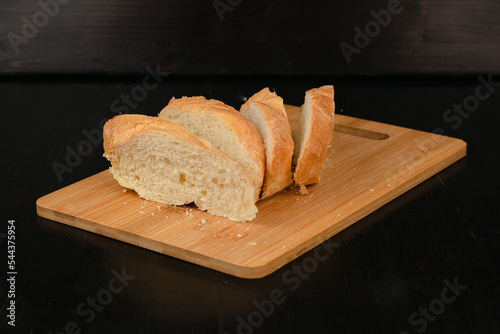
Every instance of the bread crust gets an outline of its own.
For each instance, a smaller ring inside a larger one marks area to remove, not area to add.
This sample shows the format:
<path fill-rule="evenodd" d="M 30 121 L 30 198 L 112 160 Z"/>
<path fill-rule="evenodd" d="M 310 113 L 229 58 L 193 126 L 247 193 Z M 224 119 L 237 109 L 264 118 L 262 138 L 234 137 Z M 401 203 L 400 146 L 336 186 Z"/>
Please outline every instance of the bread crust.
<path fill-rule="evenodd" d="M 266 165 L 264 179 L 261 194 L 261 198 L 266 198 L 287 187 L 293 182 L 291 168 L 294 145 L 289 125 L 282 98 L 273 93 L 266 87 L 252 96 L 241 107 L 240 111 L 244 116 L 251 106 L 258 109 L 265 120 L 269 130 L 269 144 L 266 153 Z"/>
<path fill-rule="evenodd" d="M 310 99 L 311 103 L 311 121 L 306 138 L 304 138 L 303 149 L 296 162 L 296 166 L 294 174 L 294 180 L 299 185 L 307 185 L 319 182 L 321 170 L 324 164 L 327 150 L 330 142 L 333 138 L 335 105 L 334 100 L 334 86 L 328 85 L 306 91 L 306 100 Z"/>
<path fill-rule="evenodd" d="M 197 114 L 206 113 L 218 116 L 223 121 L 235 132 L 240 141 L 245 147 L 251 159 L 258 168 L 252 171 L 248 166 L 244 166 L 254 178 L 257 196 L 260 191 L 263 181 L 265 169 L 265 148 L 255 127 L 249 120 L 232 107 L 218 100 L 208 99 L 202 96 L 195 96 L 193 97 L 184 97 L 177 99 L 173 97 L 165 108 L 158 114 L 161 118 L 163 113 L 167 113 L 169 109 L 173 109 L 180 110 L 187 113 Z"/>
<path fill-rule="evenodd" d="M 141 115 L 130 114 L 117 116 L 107 121 L 103 130 L 103 145 L 105 153 L 105 157 L 112 163 L 114 160 L 114 147 L 129 140 L 138 133 L 143 132 L 153 132 L 158 131 L 169 132 L 189 142 L 194 145 L 200 146 L 206 148 L 211 148 L 210 144 L 202 138 L 190 133 L 179 125 L 160 118 Z"/>

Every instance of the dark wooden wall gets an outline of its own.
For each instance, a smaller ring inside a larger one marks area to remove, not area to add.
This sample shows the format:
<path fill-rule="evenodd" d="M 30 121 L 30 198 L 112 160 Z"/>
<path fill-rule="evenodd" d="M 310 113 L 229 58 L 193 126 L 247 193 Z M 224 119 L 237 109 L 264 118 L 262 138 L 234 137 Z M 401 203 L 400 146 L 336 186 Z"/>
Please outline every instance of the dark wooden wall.
<path fill-rule="evenodd" d="M 401 12 L 392 15 L 390 23 L 376 34 L 367 45 L 352 54 L 349 64 L 340 48 L 342 42 L 355 47 L 355 26 L 363 30 L 366 24 L 375 19 L 370 12 L 386 9 L 392 0 L 336 0 L 332 1 L 310 0 L 216 0 L 230 8 L 221 15 L 217 13 L 212 0 L 58 0 L 0 0 L 0 73 L 142 74 L 148 65 L 164 73 L 183 75 L 188 74 L 269 74 L 292 75 L 393 74 L 447 74 L 500 73 L 500 0 L 401 0 Z M 40 3 L 50 4 L 47 15 L 39 12 L 43 10 Z M 35 19 L 39 27 L 30 26 Z"/>

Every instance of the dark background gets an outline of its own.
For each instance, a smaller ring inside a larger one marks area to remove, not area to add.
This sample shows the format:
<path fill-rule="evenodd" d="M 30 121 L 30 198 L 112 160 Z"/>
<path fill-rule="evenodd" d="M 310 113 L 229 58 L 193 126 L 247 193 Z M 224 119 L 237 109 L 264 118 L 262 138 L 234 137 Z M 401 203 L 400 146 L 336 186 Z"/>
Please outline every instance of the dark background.
<path fill-rule="evenodd" d="M 339 45 L 344 42 L 355 46 L 355 27 L 362 29 L 374 18 L 370 12 L 387 9 L 388 1 L 242 1 L 220 19 L 212 1 L 75 1 L 59 4 L 57 13 L 44 22 L 39 1 L 4 0 L 0 2 L 0 182 L 0 231 L 1 293 L 0 332 L 59 333 L 74 320 L 81 333 L 239 333 L 342 333 L 500 333 L 500 161 L 498 133 L 500 102 L 500 87 L 495 84 L 489 96 L 458 124 L 445 118 L 446 111 L 474 96 L 481 77 L 500 83 L 500 1 L 401 1 L 402 11 L 347 63 Z M 35 199 L 108 168 L 100 144 L 59 180 L 51 164 L 64 161 L 68 148 L 76 150 L 86 131 L 97 128 L 100 120 L 115 116 L 113 102 L 142 84 L 148 67 L 158 71 L 162 83 L 127 111 L 155 116 L 172 96 L 199 95 L 219 99 L 237 108 L 248 97 L 265 86 L 275 89 L 287 104 L 301 105 L 305 90 L 325 84 L 335 84 L 337 113 L 428 131 L 440 128 L 446 135 L 462 139 L 469 143 L 466 157 L 330 239 L 341 246 L 293 291 L 282 276 L 314 253 L 308 253 L 259 281 L 240 279 L 45 219 L 36 216 Z M 6 324 L 7 220 L 16 220 L 16 332 Z M 88 324 L 76 308 L 98 294 L 122 268 L 134 278 Z M 409 317 L 439 300 L 448 280 L 467 287 L 437 315 L 426 320 L 427 327 L 410 324 Z M 287 299 L 250 330 L 239 328 L 239 317 L 246 319 L 258 309 L 254 304 L 267 300 L 274 289 L 281 289 Z M 35 16 L 43 23 L 24 38 L 23 26 Z M 16 52 L 8 37 L 14 34 L 25 39 Z M 57 12 L 53 1 L 44 2 L 53 13 Z"/>
<path fill-rule="evenodd" d="M 36 0 L 3 0 L 0 4 L 0 73 L 143 74 L 145 66 L 159 64 L 162 72 L 183 75 L 189 74 L 310 75 L 379 74 L 455 74 L 499 73 L 500 2 L 496 0 L 400 0 L 402 12 L 391 15 L 390 23 L 358 54 L 353 54 L 351 63 L 347 64 L 339 46 L 342 41 L 354 46 L 355 26 L 363 30 L 366 24 L 374 19 L 371 13 L 386 10 L 390 1 L 382 0 L 293 1 L 231 0 L 236 6 L 229 6 L 227 0 L 219 0 L 233 10 L 226 10 L 219 16 L 212 0 L 170 0 L 166 1 L 108 0 L 64 0 L 65 4 L 46 6 L 53 15 L 45 21 L 42 15 L 35 14 L 43 9 Z M 24 16 L 30 23 L 40 23 L 31 30 L 26 27 L 27 41 L 18 45 L 17 53 L 8 38 L 9 32 L 23 37 Z"/>

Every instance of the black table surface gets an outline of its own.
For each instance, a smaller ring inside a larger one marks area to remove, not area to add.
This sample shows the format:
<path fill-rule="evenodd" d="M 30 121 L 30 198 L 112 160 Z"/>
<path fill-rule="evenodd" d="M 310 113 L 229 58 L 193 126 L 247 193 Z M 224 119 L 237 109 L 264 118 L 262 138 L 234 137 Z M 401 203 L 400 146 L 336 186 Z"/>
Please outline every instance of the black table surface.
<path fill-rule="evenodd" d="M 468 77 L 213 77 L 207 76 L 147 78 L 148 89 L 144 89 L 144 77 L 38 76 L 0 78 L 1 163 L 1 305 L 0 332 L 37 333 L 419 333 L 500 333 L 500 156 L 499 152 L 500 78 L 485 75 Z M 267 86 L 276 90 L 288 104 L 301 105 L 306 89 L 330 83 L 335 85 L 337 113 L 431 132 L 436 131 L 468 142 L 467 156 L 333 237 L 323 246 L 336 246 L 326 259 L 315 260 L 322 249 L 312 250 L 265 278 L 253 280 L 237 278 L 138 247 L 38 217 L 34 207 L 37 198 L 106 169 L 108 165 L 98 139 L 90 147 L 81 144 L 103 119 L 113 117 L 117 111 L 156 115 L 172 96 L 203 95 L 239 107 L 244 98 Z M 80 156 L 69 168 L 64 159 L 72 149 Z M 8 246 L 10 231 L 15 228 L 15 253 Z M 58 174 L 54 171 L 55 161 L 68 167 Z M 13 269 L 6 266 L 15 255 Z M 9 325 L 15 317 L 15 327 Z"/>

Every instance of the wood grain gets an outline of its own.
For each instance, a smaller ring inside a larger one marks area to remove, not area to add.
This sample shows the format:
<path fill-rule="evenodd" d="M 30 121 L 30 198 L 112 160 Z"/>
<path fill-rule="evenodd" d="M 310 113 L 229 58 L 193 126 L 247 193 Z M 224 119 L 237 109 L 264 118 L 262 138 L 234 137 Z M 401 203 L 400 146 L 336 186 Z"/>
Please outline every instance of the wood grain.
<path fill-rule="evenodd" d="M 144 74 L 146 65 L 154 67 L 158 64 L 163 73 L 180 74 L 266 74 L 289 75 L 388 74 L 414 74 L 500 73 L 500 66 L 496 56 L 500 51 L 498 39 L 500 32 L 500 3 L 495 0 L 435 0 L 417 1 L 401 0 L 403 12 L 392 16 L 389 24 L 356 54 L 352 54 L 352 62 L 348 64 L 339 46 L 343 42 L 354 45 L 355 27 L 364 30 L 366 24 L 374 19 L 370 13 L 387 9 L 388 0 L 358 1 L 245 1 L 224 14 L 224 20 L 220 20 L 212 1 L 198 0 L 187 1 L 176 0 L 159 2 L 155 0 L 107 2 L 92 0 L 82 2 L 72 1 L 58 7 L 58 12 L 25 43 L 19 44 L 17 53 L 7 37 L 11 32 L 21 36 L 24 24 L 23 17 L 30 21 L 41 8 L 36 1 L 21 0 L 0 2 L 0 73 L 55 73 Z"/>
<path fill-rule="evenodd" d="M 367 215 L 464 156 L 466 152 L 466 143 L 461 140 L 336 114 L 336 123 L 342 126 L 386 134 L 389 138 L 376 140 L 335 131 L 319 184 L 308 187 L 309 195 L 301 196 L 296 188 L 289 188 L 258 203 L 259 212 L 255 220 L 245 223 L 238 223 L 200 211 L 190 206 L 179 207 L 167 206 L 140 199 L 133 190 L 124 191 L 107 170 L 40 198 L 37 202 L 37 211 L 40 216 L 184 260 L 232 275 L 245 278 L 259 278 L 269 274 Z M 293 119 L 300 108 L 287 106 L 287 111 Z"/>

